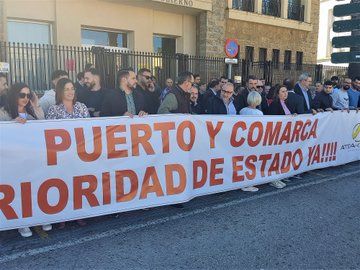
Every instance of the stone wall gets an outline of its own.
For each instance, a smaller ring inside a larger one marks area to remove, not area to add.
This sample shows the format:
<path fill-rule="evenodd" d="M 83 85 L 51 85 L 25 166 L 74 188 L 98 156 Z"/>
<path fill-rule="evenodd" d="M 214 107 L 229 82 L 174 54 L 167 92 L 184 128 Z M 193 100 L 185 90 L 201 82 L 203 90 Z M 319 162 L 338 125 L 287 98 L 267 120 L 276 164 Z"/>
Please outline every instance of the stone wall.
<path fill-rule="evenodd" d="M 212 0 L 213 10 L 201 13 L 197 18 L 198 23 L 197 46 L 197 54 L 201 56 L 209 56 L 224 57 L 224 48 L 226 25 L 226 21 L 225 14 L 227 5 L 225 0 Z"/>
<path fill-rule="evenodd" d="M 311 13 L 311 22 L 313 29 L 311 32 L 268 25 L 230 19 L 227 21 L 226 34 L 226 38 L 236 38 L 240 45 L 241 58 L 244 58 L 245 54 L 245 46 L 250 46 L 254 47 L 254 60 L 257 61 L 259 57 L 259 48 L 267 48 L 267 60 L 271 60 L 273 49 L 280 49 L 280 62 L 284 62 L 284 50 L 292 50 L 292 63 L 296 63 L 296 52 L 299 51 L 303 52 L 303 64 L 315 64 L 317 59 L 317 45 L 319 21 L 319 0 L 312 0 Z"/>

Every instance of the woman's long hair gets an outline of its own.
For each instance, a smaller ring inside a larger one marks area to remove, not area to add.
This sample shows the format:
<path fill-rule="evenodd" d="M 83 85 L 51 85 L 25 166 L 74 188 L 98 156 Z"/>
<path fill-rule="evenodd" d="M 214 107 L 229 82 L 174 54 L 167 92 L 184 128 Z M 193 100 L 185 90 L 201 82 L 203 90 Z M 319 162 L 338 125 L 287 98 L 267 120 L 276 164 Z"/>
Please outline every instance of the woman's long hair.
<path fill-rule="evenodd" d="M 7 96 L 6 103 L 4 107 L 11 117 L 13 119 L 17 118 L 19 116 L 18 107 L 18 103 L 19 95 L 20 91 L 24 88 L 28 88 L 30 91 L 30 95 L 32 95 L 33 94 L 31 90 L 27 84 L 23 83 L 16 83 L 10 86 Z M 35 119 L 38 119 L 31 104 L 30 99 L 26 105 L 25 108 L 26 113 L 30 115 Z"/>

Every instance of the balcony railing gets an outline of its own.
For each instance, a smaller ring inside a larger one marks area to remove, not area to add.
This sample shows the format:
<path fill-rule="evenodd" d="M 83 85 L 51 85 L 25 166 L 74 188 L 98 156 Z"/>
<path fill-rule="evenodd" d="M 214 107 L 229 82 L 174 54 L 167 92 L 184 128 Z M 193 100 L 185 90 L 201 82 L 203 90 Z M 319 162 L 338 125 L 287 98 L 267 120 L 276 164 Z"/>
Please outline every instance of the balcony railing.
<path fill-rule="evenodd" d="M 236 9 L 249 12 L 254 12 L 254 8 L 255 6 L 254 1 L 256 0 L 233 0 L 233 9 Z"/>
<path fill-rule="evenodd" d="M 288 4 L 288 19 L 290 19 L 299 21 L 303 22 L 304 20 L 304 14 L 305 6 L 298 3 L 294 2 L 290 0 Z"/>
<path fill-rule="evenodd" d="M 281 1 L 279 0 L 263 0 L 262 5 L 262 14 L 267 15 L 278 17 L 282 16 L 281 15 Z"/>

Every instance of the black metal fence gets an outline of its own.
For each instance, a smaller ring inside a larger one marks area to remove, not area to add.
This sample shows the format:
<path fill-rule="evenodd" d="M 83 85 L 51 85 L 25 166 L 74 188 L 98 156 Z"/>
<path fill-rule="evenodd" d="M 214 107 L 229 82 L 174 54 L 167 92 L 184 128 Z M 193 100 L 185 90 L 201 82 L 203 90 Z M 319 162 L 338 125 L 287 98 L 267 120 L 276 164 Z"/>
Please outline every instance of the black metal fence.
<path fill-rule="evenodd" d="M 10 43 L 0 42 L 0 62 L 8 62 L 10 66 L 9 79 L 10 84 L 21 81 L 27 83 L 34 90 L 41 94 L 44 90 L 52 88 L 51 81 L 51 73 L 57 69 L 67 70 L 71 79 L 75 81 L 77 73 L 84 70 L 86 63 L 92 63 L 101 72 L 103 86 L 109 88 L 116 88 L 116 73 L 118 69 L 132 67 L 136 72 L 141 68 L 149 68 L 157 78 L 161 87 L 168 77 L 175 79 L 179 72 L 187 70 L 200 74 L 202 81 L 208 82 L 212 78 L 227 74 L 227 67 L 223 58 L 209 57 L 201 57 L 182 54 L 171 55 L 126 51 L 96 47 L 91 48 L 48 45 Z M 315 81 L 321 81 L 334 75 L 347 76 L 347 68 L 309 64 L 287 64 L 269 61 L 263 62 L 251 62 L 243 60 L 232 67 L 232 76 L 241 75 L 243 85 L 248 75 L 254 75 L 272 84 L 279 83 L 285 78 L 297 79 L 301 73 L 306 72 L 312 75 Z"/>

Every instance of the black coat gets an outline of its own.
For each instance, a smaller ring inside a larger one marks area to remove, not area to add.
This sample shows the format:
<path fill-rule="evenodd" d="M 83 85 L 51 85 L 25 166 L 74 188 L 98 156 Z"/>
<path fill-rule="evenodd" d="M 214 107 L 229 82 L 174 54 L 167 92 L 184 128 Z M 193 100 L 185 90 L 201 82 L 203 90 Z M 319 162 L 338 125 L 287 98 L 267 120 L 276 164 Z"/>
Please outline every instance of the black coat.
<path fill-rule="evenodd" d="M 270 105 L 268 110 L 268 114 L 271 115 L 285 115 L 285 112 L 281 104 L 279 99 L 275 99 Z M 294 113 L 289 106 L 286 99 L 285 103 L 289 110 L 292 114 Z"/>
<path fill-rule="evenodd" d="M 303 114 L 305 113 L 304 106 L 303 102 L 305 102 L 303 98 L 297 94 L 293 92 L 288 92 L 288 97 L 286 101 L 287 106 L 292 113 Z"/>
<path fill-rule="evenodd" d="M 317 110 L 318 109 L 322 109 L 324 110 L 328 108 L 333 108 L 333 100 L 330 94 L 328 94 L 323 91 L 322 91 L 316 95 L 313 102 L 313 109 Z"/>
<path fill-rule="evenodd" d="M 312 104 L 312 99 L 310 91 L 308 90 L 306 93 L 308 97 L 310 109 L 307 108 L 307 105 L 305 97 L 298 83 L 297 83 L 294 88 L 294 92 L 301 97 L 302 97 L 303 103 L 304 112 L 306 113 L 310 113 L 311 112 Z"/>
<path fill-rule="evenodd" d="M 137 85 L 135 90 L 142 94 L 143 95 L 144 105 L 144 111 L 150 114 L 157 114 L 158 109 L 160 105 L 160 101 L 159 96 L 160 98 L 160 94 L 156 89 L 154 92 L 150 92 L 152 91 L 142 89 L 139 85 Z"/>
<path fill-rule="evenodd" d="M 206 111 L 207 114 L 227 114 L 227 110 L 226 106 L 223 101 L 218 94 L 217 96 L 213 96 L 210 100 L 209 98 Z M 233 100 L 233 103 L 236 110 L 236 114 L 239 114 L 239 112 L 236 107 Z"/>
<path fill-rule="evenodd" d="M 205 108 L 206 111 L 208 107 L 208 104 L 209 100 L 215 96 L 216 96 L 211 89 L 207 89 L 203 95 L 201 95 L 200 99 L 199 97 L 199 102 L 200 102 L 203 108 Z"/>
<path fill-rule="evenodd" d="M 125 93 L 123 90 L 119 89 L 115 89 L 113 90 L 109 90 L 103 101 L 102 107 L 100 115 L 103 117 L 104 116 L 121 116 L 123 115 L 128 111 L 126 98 Z M 140 111 L 144 111 L 146 112 L 144 109 L 144 99 L 142 94 L 140 93 L 135 89 L 133 92 L 133 97 L 135 105 L 136 113 L 137 115 Z"/>

